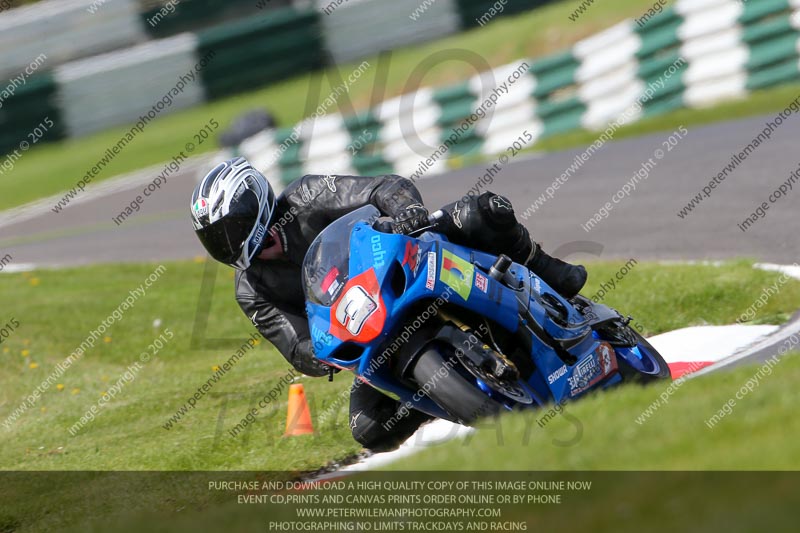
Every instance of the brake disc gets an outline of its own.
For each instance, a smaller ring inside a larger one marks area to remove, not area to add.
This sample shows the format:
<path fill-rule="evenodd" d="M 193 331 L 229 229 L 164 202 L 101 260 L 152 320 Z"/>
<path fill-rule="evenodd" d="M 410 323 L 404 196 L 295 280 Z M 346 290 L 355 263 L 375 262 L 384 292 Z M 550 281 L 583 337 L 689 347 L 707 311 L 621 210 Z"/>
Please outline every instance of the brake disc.
<path fill-rule="evenodd" d="M 518 403 L 525 404 L 532 404 L 534 400 L 525 388 L 520 385 L 519 381 L 512 382 L 500 379 L 485 369 L 475 364 L 463 351 L 459 350 L 456 355 L 462 365 L 469 373 L 482 382 L 494 392 Z"/>

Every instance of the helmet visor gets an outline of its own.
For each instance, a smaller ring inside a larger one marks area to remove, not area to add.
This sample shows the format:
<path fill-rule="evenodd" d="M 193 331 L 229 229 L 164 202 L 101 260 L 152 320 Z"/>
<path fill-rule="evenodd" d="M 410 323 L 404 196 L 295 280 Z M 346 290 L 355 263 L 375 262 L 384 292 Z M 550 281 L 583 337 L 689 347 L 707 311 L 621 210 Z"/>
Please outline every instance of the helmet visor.
<path fill-rule="evenodd" d="M 234 265 L 240 257 L 243 247 L 243 243 L 249 238 L 255 223 L 255 217 L 228 216 L 196 231 L 201 243 L 212 256 L 216 260 L 229 265 Z"/>
<path fill-rule="evenodd" d="M 259 198 L 253 190 L 243 188 L 239 193 L 239 200 L 231 203 L 229 214 L 201 229 L 197 230 L 197 234 L 205 248 L 209 251 L 214 259 L 233 266 L 239 260 L 246 243 L 255 229 L 261 213 Z"/>

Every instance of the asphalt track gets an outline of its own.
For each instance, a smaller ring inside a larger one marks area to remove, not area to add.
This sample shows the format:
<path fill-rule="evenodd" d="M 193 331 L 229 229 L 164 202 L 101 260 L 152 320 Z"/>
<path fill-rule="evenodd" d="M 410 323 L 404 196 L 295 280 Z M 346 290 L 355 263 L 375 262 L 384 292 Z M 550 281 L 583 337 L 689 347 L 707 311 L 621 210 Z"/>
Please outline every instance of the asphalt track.
<path fill-rule="evenodd" d="M 669 152 L 663 144 L 669 132 L 609 143 L 596 153 L 533 215 L 524 221 L 537 241 L 541 241 L 546 249 L 575 260 L 598 258 L 634 258 L 638 260 L 712 260 L 743 256 L 766 262 L 792 264 L 800 258 L 800 241 L 796 226 L 799 195 L 795 190 L 771 206 L 766 216 L 744 233 L 737 226 L 800 165 L 800 123 L 794 116 L 789 119 L 684 220 L 676 215 L 732 158 L 758 134 L 772 115 L 694 128 Z M 192 234 L 188 216 L 188 196 L 200 173 L 209 164 L 208 159 L 169 178 L 167 184 L 146 199 L 140 211 L 118 226 L 112 221 L 143 189 L 142 179 L 117 186 L 88 198 L 56 214 L 47 207 L 25 213 L 27 220 L 0 222 L 0 252 L 12 255 L 15 264 L 33 264 L 43 268 L 106 262 L 154 261 L 195 257 L 204 253 Z M 568 168 L 583 148 L 537 156 L 521 155 L 509 162 L 486 188 L 509 197 L 520 215 Z M 481 166 L 461 169 L 417 181 L 427 204 L 432 209 L 464 195 L 486 170 Z M 651 156 L 657 164 L 629 196 L 614 205 L 608 217 L 587 232 L 582 227 L 641 167 Z M 656 149 L 664 149 L 663 160 L 654 158 Z"/>

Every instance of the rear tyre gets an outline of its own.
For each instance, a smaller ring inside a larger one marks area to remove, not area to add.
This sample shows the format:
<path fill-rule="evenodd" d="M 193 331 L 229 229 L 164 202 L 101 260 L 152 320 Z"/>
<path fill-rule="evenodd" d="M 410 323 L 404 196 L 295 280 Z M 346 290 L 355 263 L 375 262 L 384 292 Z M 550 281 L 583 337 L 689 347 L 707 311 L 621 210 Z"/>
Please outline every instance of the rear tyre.
<path fill-rule="evenodd" d="M 495 415 L 503 410 L 503 405 L 489 397 L 474 384 L 461 375 L 457 370 L 457 361 L 454 365 L 446 364 L 445 358 L 436 345 L 427 348 L 418 359 L 412 373 L 421 390 L 427 390 L 426 395 L 452 416 L 454 420 L 466 425 L 475 422 L 478 418 Z"/>

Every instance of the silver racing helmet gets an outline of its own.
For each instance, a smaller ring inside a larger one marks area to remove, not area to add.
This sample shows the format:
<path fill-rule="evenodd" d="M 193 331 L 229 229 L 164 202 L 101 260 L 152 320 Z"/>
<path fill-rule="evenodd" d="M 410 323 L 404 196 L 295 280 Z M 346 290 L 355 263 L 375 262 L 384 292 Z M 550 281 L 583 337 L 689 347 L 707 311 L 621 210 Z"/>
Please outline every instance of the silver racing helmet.
<path fill-rule="evenodd" d="M 242 156 L 220 163 L 203 178 L 194 190 L 191 200 L 191 213 L 195 232 L 208 253 L 216 260 L 242 270 L 249 268 L 253 258 L 261 251 L 268 236 L 270 223 L 275 209 L 276 197 L 267 179 Z"/>

